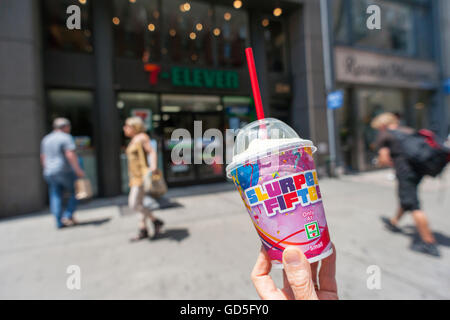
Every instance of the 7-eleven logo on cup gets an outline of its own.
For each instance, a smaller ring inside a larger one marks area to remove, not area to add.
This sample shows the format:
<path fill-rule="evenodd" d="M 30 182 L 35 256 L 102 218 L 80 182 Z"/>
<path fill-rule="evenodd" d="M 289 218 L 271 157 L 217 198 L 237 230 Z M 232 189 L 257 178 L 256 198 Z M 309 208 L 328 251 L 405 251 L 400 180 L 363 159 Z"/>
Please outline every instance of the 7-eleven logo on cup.
<path fill-rule="evenodd" d="M 316 238 L 320 236 L 320 232 L 319 228 L 318 223 L 314 221 L 305 225 L 306 234 L 309 241 L 310 240 Z"/>

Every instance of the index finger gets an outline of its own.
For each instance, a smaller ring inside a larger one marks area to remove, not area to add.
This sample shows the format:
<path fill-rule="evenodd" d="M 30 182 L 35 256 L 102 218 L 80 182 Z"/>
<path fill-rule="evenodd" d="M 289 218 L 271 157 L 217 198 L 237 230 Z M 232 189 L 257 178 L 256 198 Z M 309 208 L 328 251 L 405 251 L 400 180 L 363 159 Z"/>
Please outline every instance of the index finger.
<path fill-rule="evenodd" d="M 271 269 L 271 262 L 269 256 L 262 246 L 260 252 L 255 265 L 252 271 L 251 276 L 252 281 L 260 298 L 266 300 L 283 299 L 277 287 L 273 280 L 269 274 Z"/>

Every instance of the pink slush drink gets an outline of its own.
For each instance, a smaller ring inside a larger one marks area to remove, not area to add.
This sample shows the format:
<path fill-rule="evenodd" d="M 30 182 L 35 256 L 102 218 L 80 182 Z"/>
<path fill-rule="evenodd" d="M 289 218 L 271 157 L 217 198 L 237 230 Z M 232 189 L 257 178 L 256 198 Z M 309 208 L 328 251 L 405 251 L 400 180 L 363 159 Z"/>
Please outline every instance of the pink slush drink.
<path fill-rule="evenodd" d="M 322 196 L 319 186 L 313 158 L 313 153 L 316 149 L 311 141 L 301 139 L 294 130 L 280 120 L 269 118 L 253 122 L 241 129 L 236 138 L 233 161 L 226 169 L 228 176 L 232 178 L 239 192 L 256 230 L 261 239 L 262 243 L 271 259 L 274 267 L 282 268 L 282 251 L 289 246 L 297 246 L 303 251 L 310 263 L 320 260 L 332 254 L 332 248 L 322 201 Z"/>

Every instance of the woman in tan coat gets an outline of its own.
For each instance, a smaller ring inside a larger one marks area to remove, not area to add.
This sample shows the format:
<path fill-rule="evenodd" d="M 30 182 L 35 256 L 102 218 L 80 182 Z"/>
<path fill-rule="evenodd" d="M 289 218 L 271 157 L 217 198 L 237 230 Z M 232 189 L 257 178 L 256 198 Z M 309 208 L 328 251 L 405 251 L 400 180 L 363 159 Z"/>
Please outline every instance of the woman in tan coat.
<path fill-rule="evenodd" d="M 144 239 L 148 237 L 148 231 L 146 221 L 148 217 L 154 225 L 154 238 L 158 235 L 163 225 L 162 221 L 154 217 L 151 210 L 143 206 L 143 200 L 145 195 L 143 186 L 144 182 L 144 176 L 147 170 L 147 154 L 150 155 L 149 171 L 154 172 L 157 168 L 157 156 L 156 152 L 151 146 L 149 137 L 145 132 L 145 126 L 143 120 L 139 117 L 132 117 L 127 119 L 123 128 L 125 136 L 131 139 L 126 151 L 128 167 L 130 191 L 128 201 L 130 209 L 140 212 L 139 230 L 138 235 L 130 240 L 133 241 Z"/>

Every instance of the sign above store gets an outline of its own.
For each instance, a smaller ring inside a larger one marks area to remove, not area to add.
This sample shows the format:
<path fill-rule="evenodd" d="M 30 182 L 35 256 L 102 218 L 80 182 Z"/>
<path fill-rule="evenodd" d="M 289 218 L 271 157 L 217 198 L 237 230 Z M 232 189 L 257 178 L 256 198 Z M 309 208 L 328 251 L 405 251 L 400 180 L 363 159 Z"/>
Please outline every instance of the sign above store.
<path fill-rule="evenodd" d="M 432 89 L 438 87 L 439 83 L 437 66 L 434 62 L 379 54 L 346 47 L 335 47 L 335 63 L 336 79 L 338 82 L 403 88 L 409 88 Z"/>
<path fill-rule="evenodd" d="M 170 67 L 169 70 L 163 70 L 158 64 L 144 64 L 144 70 L 150 73 L 149 82 L 152 86 L 157 85 L 160 79 L 170 80 L 172 86 L 177 87 L 213 88 L 216 89 L 239 89 L 239 74 L 234 71 L 226 70 L 208 69 L 194 68 L 175 66 Z"/>

